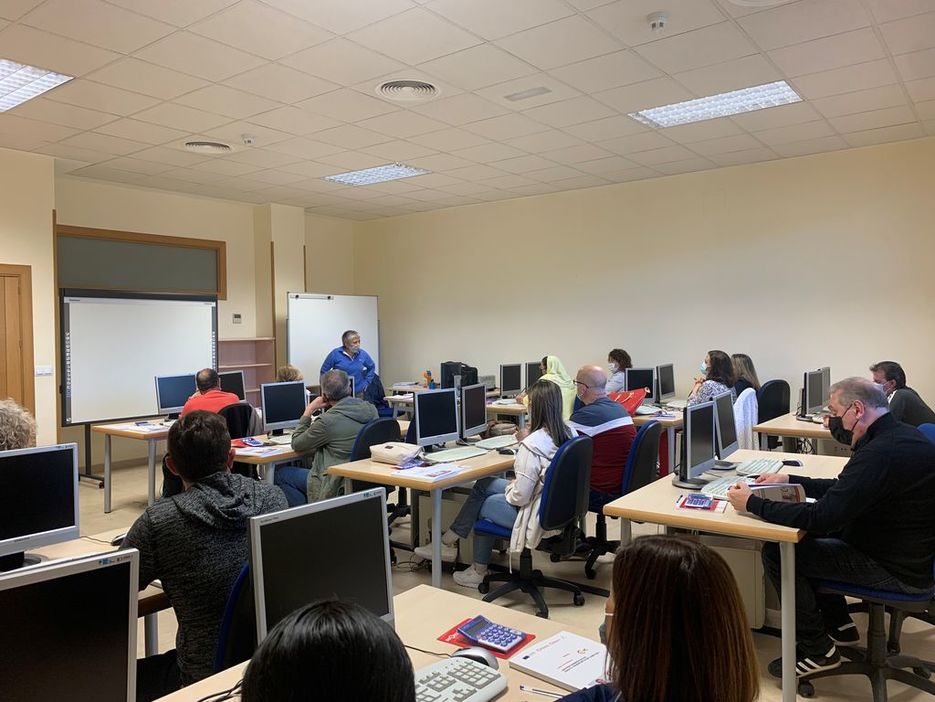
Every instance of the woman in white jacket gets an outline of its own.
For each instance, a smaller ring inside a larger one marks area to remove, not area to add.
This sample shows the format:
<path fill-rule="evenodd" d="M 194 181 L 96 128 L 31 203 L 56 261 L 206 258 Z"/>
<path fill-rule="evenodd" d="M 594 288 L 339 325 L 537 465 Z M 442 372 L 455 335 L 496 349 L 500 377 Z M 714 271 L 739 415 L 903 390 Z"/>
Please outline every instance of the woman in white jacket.
<path fill-rule="evenodd" d="M 552 382 L 540 379 L 529 389 L 530 434 L 520 442 L 514 464 L 515 478 L 512 482 L 499 478 L 484 478 L 476 482 L 469 497 L 449 529 L 442 537 L 444 560 L 453 561 L 456 557 L 458 539 L 468 537 L 477 519 L 486 519 L 504 527 L 512 527 L 510 552 L 520 552 L 526 547 L 535 548 L 541 539 L 557 532 L 543 532 L 538 520 L 538 514 L 545 473 L 559 446 L 577 434 L 562 419 L 563 398 L 560 388 Z M 454 573 L 454 582 L 466 587 L 476 588 L 486 575 L 495 537 L 474 533 L 474 564 L 466 570 Z M 423 547 L 415 552 L 425 558 L 429 548 Z"/>

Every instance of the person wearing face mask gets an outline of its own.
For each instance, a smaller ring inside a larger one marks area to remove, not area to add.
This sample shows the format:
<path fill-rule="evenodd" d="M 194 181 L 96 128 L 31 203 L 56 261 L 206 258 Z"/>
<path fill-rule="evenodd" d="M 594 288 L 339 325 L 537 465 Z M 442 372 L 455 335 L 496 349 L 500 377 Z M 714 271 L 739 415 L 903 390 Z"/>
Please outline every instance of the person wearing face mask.
<path fill-rule="evenodd" d="M 769 474 L 757 477 L 757 483 L 794 483 L 802 485 L 813 503 L 782 503 L 756 497 L 744 482 L 731 487 L 727 497 L 736 510 L 749 512 L 765 521 L 808 531 L 807 537 L 795 547 L 797 669 L 799 676 L 840 666 L 840 656 L 834 644 L 857 641 L 860 636 L 848 613 L 844 597 L 817 593 L 814 580 L 841 581 L 887 591 L 917 594 L 932 587 L 935 546 L 935 445 L 915 428 L 899 422 L 890 414 L 885 393 L 868 379 L 854 377 L 832 385 L 829 409 L 853 439 L 853 454 L 836 479 L 818 479 L 786 474 Z M 778 544 L 764 543 L 762 553 L 764 568 L 776 587 L 780 589 L 780 560 Z M 781 677 L 781 659 L 769 664 L 770 674 Z"/>
<path fill-rule="evenodd" d="M 711 350 L 706 355 L 700 366 L 703 375 L 695 379 L 695 383 L 687 401 L 689 406 L 712 400 L 715 396 L 730 391 L 734 400 L 736 400 L 736 395 L 733 388 L 735 384 L 735 376 L 733 364 L 730 357 L 724 352 L 719 350 Z"/>
<path fill-rule="evenodd" d="M 375 363 L 366 351 L 361 348 L 361 338 L 359 332 L 352 330 L 348 330 L 342 333 L 342 346 L 332 350 L 323 363 L 320 370 L 320 376 L 333 369 L 341 370 L 354 379 L 355 393 L 357 397 L 362 398 L 367 387 L 373 381 L 376 374 Z"/>
<path fill-rule="evenodd" d="M 609 377 L 605 388 L 607 393 L 616 392 L 620 392 L 625 390 L 625 370 L 633 367 L 630 355 L 625 350 L 618 348 L 614 348 L 608 354 L 608 366 L 607 368 Z"/>
<path fill-rule="evenodd" d="M 882 361 L 870 366 L 874 383 L 880 384 L 888 399 L 890 412 L 897 420 L 913 426 L 918 426 L 925 423 L 935 423 L 935 412 L 922 399 L 916 391 L 906 385 L 906 373 L 899 363 L 891 361 Z"/>

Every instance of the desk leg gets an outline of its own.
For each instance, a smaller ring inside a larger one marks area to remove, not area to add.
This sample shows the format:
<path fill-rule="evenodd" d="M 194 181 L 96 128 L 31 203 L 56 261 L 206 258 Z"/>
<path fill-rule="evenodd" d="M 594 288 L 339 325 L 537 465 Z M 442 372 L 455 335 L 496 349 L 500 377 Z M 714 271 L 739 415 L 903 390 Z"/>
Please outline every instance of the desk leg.
<path fill-rule="evenodd" d="M 432 587 L 441 588 L 441 582 L 442 562 L 441 558 L 442 516 L 442 490 L 437 489 L 430 491 L 433 511 L 432 516 Z"/>
<path fill-rule="evenodd" d="M 620 547 L 627 545 L 632 541 L 632 524 L 630 519 L 622 518 L 620 520 Z"/>
<path fill-rule="evenodd" d="M 149 657 L 158 654 L 158 624 L 157 613 L 153 612 L 144 616 L 144 656 Z"/>
<path fill-rule="evenodd" d="M 521 429 L 525 427 L 526 421 L 526 413 L 523 413 L 516 416 L 518 417 L 517 421 L 517 426 Z"/>
<path fill-rule="evenodd" d="M 782 702 L 795 702 L 797 691 L 797 682 L 795 670 L 796 654 L 795 580 L 795 545 L 791 542 L 779 542 L 781 565 L 781 644 L 782 666 Z"/>
<path fill-rule="evenodd" d="M 768 450 L 768 435 L 764 433 L 759 433 L 759 442 L 760 450 L 764 451 Z"/>
<path fill-rule="evenodd" d="M 666 429 L 667 435 L 669 471 L 670 473 L 674 473 L 677 462 L 676 457 L 676 431 L 675 427 L 670 427 Z"/>
<path fill-rule="evenodd" d="M 147 442 L 148 444 L 148 504 L 153 505 L 156 499 L 156 491 L 155 487 L 156 481 L 156 448 L 157 440 L 151 440 Z"/>
<path fill-rule="evenodd" d="M 104 439 L 104 513 L 110 513 L 112 509 L 111 503 L 112 493 L 112 447 L 111 449 L 112 438 L 110 434 L 105 434 Z"/>
<path fill-rule="evenodd" d="M 276 467 L 276 463 L 270 463 L 265 466 L 264 481 L 269 484 L 274 484 L 275 471 Z"/>
<path fill-rule="evenodd" d="M 396 419 L 399 415 L 399 403 L 394 402 L 393 404 L 392 402 L 393 411 L 392 418 Z"/>

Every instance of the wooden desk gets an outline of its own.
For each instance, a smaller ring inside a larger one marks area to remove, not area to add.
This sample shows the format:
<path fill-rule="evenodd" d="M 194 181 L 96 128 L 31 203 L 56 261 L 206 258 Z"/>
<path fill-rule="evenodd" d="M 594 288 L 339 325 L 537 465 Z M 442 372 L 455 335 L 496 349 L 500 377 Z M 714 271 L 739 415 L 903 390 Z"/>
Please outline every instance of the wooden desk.
<path fill-rule="evenodd" d="M 796 419 L 795 413 L 789 413 L 754 426 L 753 431 L 760 434 L 760 447 L 765 450 L 768 436 L 776 436 L 784 438 L 806 438 L 816 440 L 813 444 L 813 453 L 817 453 L 817 439 L 832 440 L 832 436 L 829 430 L 822 424 Z"/>
<path fill-rule="evenodd" d="M 432 565 L 432 586 L 441 588 L 441 577 L 442 565 L 441 559 L 442 513 L 442 494 L 445 489 L 464 484 L 480 478 L 500 473 L 512 467 L 515 458 L 511 455 L 503 455 L 494 450 L 483 455 L 457 462 L 464 469 L 455 475 L 440 480 L 432 481 L 425 478 L 408 476 L 406 471 L 398 469 L 388 464 L 374 462 L 369 459 L 342 464 L 330 467 L 327 472 L 330 474 L 367 482 L 398 487 L 404 487 L 429 493 L 432 501 L 432 544 L 433 548 Z"/>
<path fill-rule="evenodd" d="M 498 415 L 504 415 L 516 417 L 518 427 L 521 428 L 525 426 L 528 411 L 527 406 L 521 403 L 514 402 L 509 404 L 501 404 L 487 403 L 486 413 L 488 417 L 495 417 Z"/>
<path fill-rule="evenodd" d="M 159 423 L 162 419 L 153 419 L 151 426 L 157 427 L 152 430 L 146 430 L 138 426 L 133 422 L 125 422 L 95 425 L 91 425 L 91 431 L 104 434 L 104 513 L 111 513 L 112 483 L 112 437 L 119 437 L 145 441 L 147 445 L 148 455 L 148 504 L 152 505 L 156 498 L 156 491 L 155 487 L 156 479 L 156 444 L 167 437 L 170 428 Z"/>
<path fill-rule="evenodd" d="M 396 630 L 401 640 L 407 645 L 438 653 L 449 653 L 457 650 L 455 646 L 438 641 L 437 637 L 462 620 L 481 614 L 498 623 L 536 634 L 534 643 L 564 630 L 594 639 L 594 632 L 560 624 L 522 612 L 487 603 L 455 593 L 420 585 L 394 597 Z M 163 698 L 157 702 L 194 702 L 208 696 L 231 688 L 241 679 L 247 666 L 245 662 Z M 519 702 L 530 699 L 534 695 L 520 691 L 519 685 L 524 684 L 540 689 L 553 691 L 558 695 L 568 694 L 553 685 L 512 669 L 507 661 L 499 660 L 500 670 L 507 678 L 508 686 L 506 691 L 496 702 Z M 437 662 L 437 658 L 408 647 L 407 651 L 415 669 Z"/>
<path fill-rule="evenodd" d="M 630 541 L 631 520 L 653 523 L 720 534 L 778 542 L 781 556 L 781 624 L 783 669 L 782 684 L 782 702 L 795 702 L 797 687 L 795 676 L 795 568 L 794 545 L 806 535 L 804 530 L 771 524 L 750 515 L 739 514 L 729 504 L 724 513 L 704 512 L 697 510 L 680 510 L 675 507 L 676 499 L 687 491 L 673 485 L 668 475 L 645 487 L 621 497 L 605 506 L 603 511 L 606 515 L 621 518 L 621 542 Z M 740 461 L 761 457 L 780 459 L 793 458 L 803 461 L 803 467 L 787 468 L 787 472 L 815 477 L 836 477 L 847 462 L 846 458 L 740 450 L 731 455 L 732 460 Z"/>

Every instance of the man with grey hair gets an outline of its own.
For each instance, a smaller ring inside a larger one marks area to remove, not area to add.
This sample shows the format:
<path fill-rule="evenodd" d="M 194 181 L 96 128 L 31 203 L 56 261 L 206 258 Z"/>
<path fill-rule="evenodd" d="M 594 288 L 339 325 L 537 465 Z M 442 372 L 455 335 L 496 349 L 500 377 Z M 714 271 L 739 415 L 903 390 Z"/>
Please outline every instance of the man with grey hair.
<path fill-rule="evenodd" d="M 852 435 L 853 455 L 835 480 L 783 474 L 770 474 L 757 477 L 757 483 L 800 483 L 814 502 L 793 504 L 761 499 L 742 482 L 730 489 L 728 498 L 735 509 L 752 513 L 769 522 L 806 530 L 809 535 L 795 548 L 796 628 L 798 641 L 796 671 L 800 676 L 840 666 L 840 657 L 834 643 L 854 642 L 860 637 L 848 613 L 844 597 L 817 593 L 813 581 L 830 580 L 865 586 L 872 589 L 913 594 L 927 591 L 933 586 L 933 558 L 935 554 L 935 445 L 915 428 L 897 421 L 890 413 L 886 397 L 880 387 L 864 378 L 848 378 L 831 386 L 830 411 Z M 780 562 L 778 544 L 766 543 L 762 550 L 764 568 L 778 590 L 780 586 Z M 781 678 L 781 659 L 771 662 L 769 672 Z"/>
<path fill-rule="evenodd" d="M 12 399 L 0 400 L 0 451 L 26 448 L 35 446 L 37 429 L 35 420 L 27 411 Z"/>
<path fill-rule="evenodd" d="M 311 458 L 311 469 L 289 466 L 277 468 L 274 482 L 283 489 L 290 506 L 294 506 L 330 498 L 343 493 L 344 478 L 326 474 L 327 468 L 348 461 L 357 435 L 363 426 L 378 417 L 377 409 L 371 404 L 350 395 L 350 383 L 347 373 L 341 370 L 329 370 L 321 376 L 321 394 L 308 405 L 292 436 L 292 449 Z"/>

